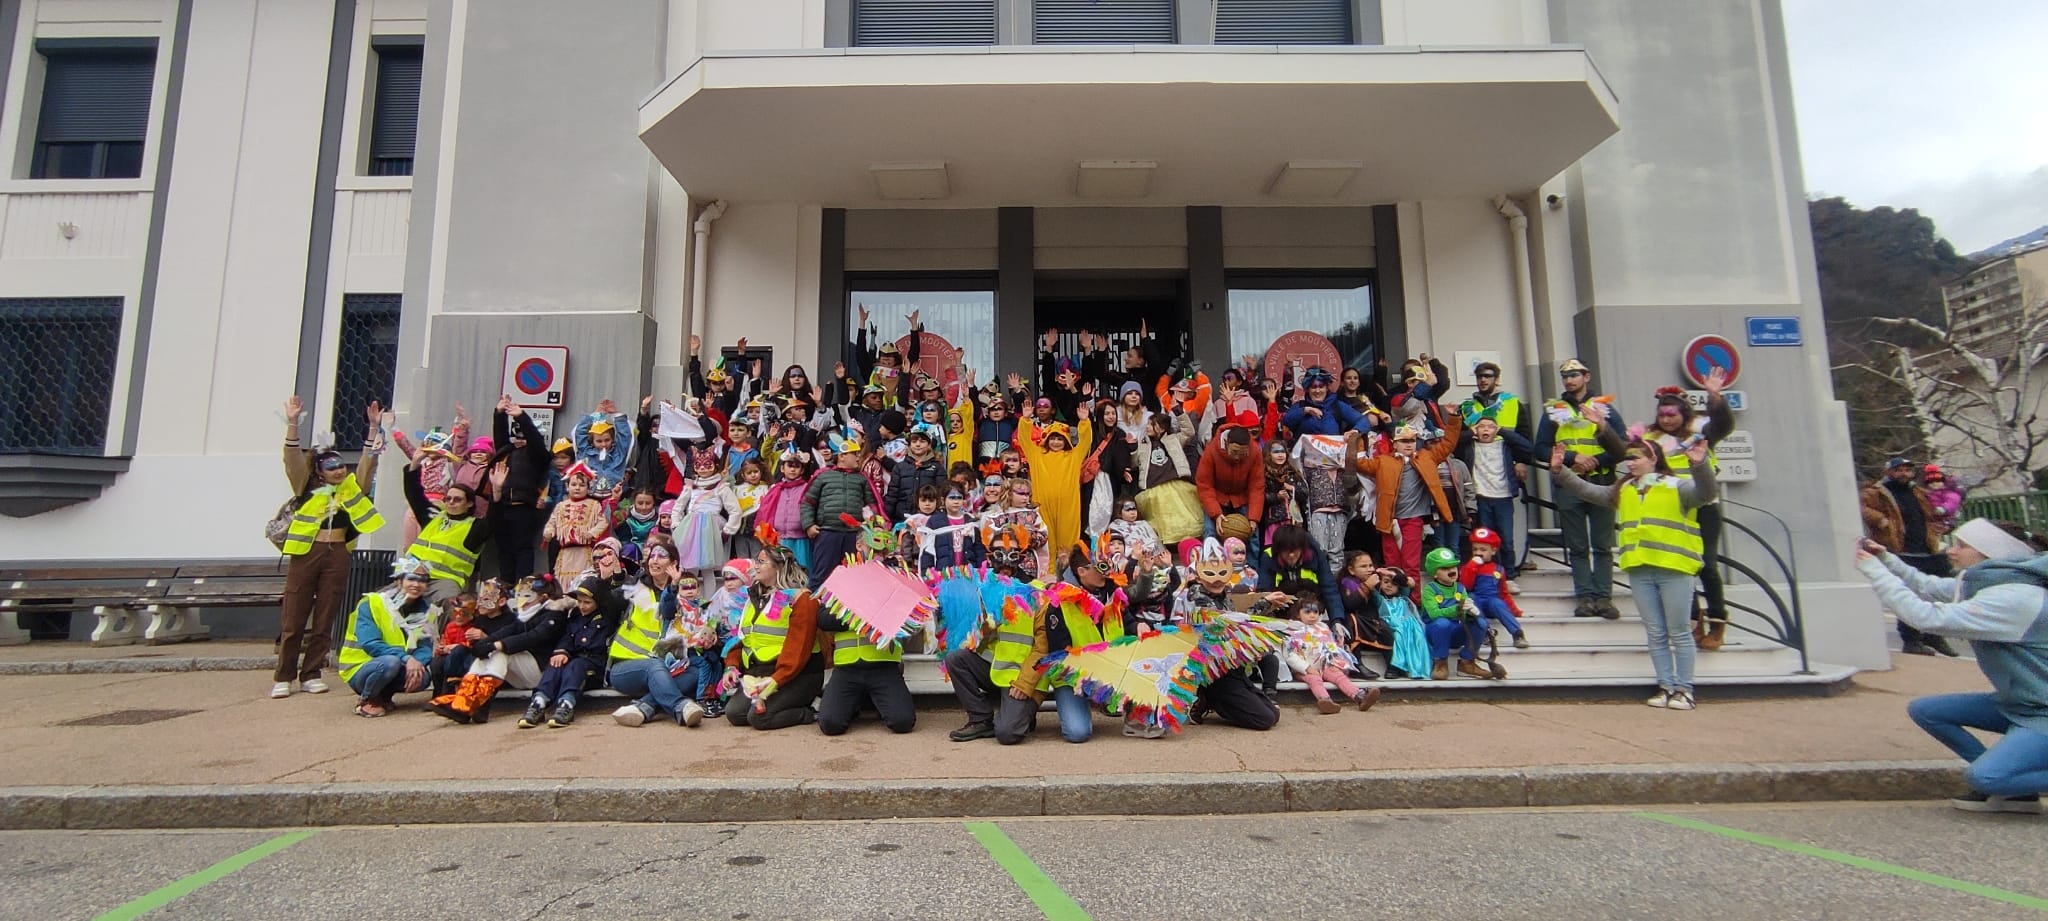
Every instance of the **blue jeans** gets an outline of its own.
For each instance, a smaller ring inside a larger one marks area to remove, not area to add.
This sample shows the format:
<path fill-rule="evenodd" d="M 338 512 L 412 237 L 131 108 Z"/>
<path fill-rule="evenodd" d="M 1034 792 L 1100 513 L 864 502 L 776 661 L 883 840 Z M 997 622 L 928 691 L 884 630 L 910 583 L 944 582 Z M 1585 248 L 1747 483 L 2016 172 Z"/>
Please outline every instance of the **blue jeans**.
<path fill-rule="evenodd" d="M 1451 651 L 1457 649 L 1462 660 L 1475 661 L 1478 644 L 1470 634 L 1481 629 L 1475 625 L 1469 633 L 1464 623 L 1456 618 L 1434 618 L 1427 621 L 1425 632 L 1429 645 L 1432 662 L 1448 659 Z"/>
<path fill-rule="evenodd" d="M 2019 796 L 2048 792 L 2048 735 L 2014 724 L 1996 707 L 1993 695 L 1985 692 L 1928 696 L 1910 701 L 1907 714 L 1919 726 L 1969 763 L 1964 777 L 1972 790 L 1993 796 Z M 1973 728 L 2004 736 L 1989 749 L 1965 728 Z"/>
<path fill-rule="evenodd" d="M 665 663 L 659 659 L 647 658 L 612 662 L 607 679 L 609 686 L 623 694 L 638 698 L 638 702 L 653 706 L 658 712 L 674 714 L 679 711 L 683 696 L 675 678 L 671 676 Z"/>
<path fill-rule="evenodd" d="M 1588 503 L 1562 490 L 1556 497 L 1557 515 L 1572 572 L 1575 597 L 1582 601 L 1594 599 L 1603 600 L 1611 598 L 1613 581 L 1613 553 L 1616 513 L 1613 508 Z"/>
<path fill-rule="evenodd" d="M 1690 627 L 1694 579 L 1691 575 L 1657 566 L 1638 566 L 1628 571 L 1634 602 L 1645 628 L 1648 646 L 1658 685 L 1665 690 L 1692 693 L 1697 649 Z"/>
<path fill-rule="evenodd" d="M 402 690 L 405 673 L 405 656 L 382 656 L 370 660 L 359 667 L 347 680 L 349 686 L 363 700 L 377 699 Z"/>
<path fill-rule="evenodd" d="M 678 689 L 683 696 L 700 700 L 709 700 L 713 695 L 714 684 L 722 672 L 722 665 L 706 653 L 689 653 L 688 667 L 682 674 L 673 676 Z"/>
<path fill-rule="evenodd" d="M 1515 499 L 1511 498 L 1496 498 L 1478 497 L 1476 515 L 1479 526 L 1492 530 L 1501 537 L 1500 551 L 1496 558 L 1511 575 L 1521 562 L 1515 555 L 1514 538 Z"/>
<path fill-rule="evenodd" d="M 1486 595 L 1474 594 L 1472 599 L 1484 617 L 1494 620 L 1507 630 L 1512 637 L 1521 635 L 1523 629 L 1503 598 L 1498 595 Z"/>
<path fill-rule="evenodd" d="M 1062 737 L 1069 743 L 1085 743 L 1092 737 L 1093 725 L 1090 703 L 1070 687 L 1054 688 L 1053 695 Z"/>

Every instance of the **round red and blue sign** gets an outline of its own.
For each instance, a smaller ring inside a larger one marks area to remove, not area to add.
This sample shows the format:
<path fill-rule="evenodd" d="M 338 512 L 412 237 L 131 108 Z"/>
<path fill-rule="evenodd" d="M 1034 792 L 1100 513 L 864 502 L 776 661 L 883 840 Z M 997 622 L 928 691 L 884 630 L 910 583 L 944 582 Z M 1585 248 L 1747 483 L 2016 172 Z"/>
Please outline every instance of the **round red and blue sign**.
<path fill-rule="evenodd" d="M 547 392 L 554 379 L 554 371 L 550 363 L 538 357 L 525 359 L 516 367 L 514 375 L 515 382 L 521 391 L 529 395 L 539 395 Z"/>
<path fill-rule="evenodd" d="M 1696 337 L 1687 344 L 1681 355 L 1681 367 L 1685 378 L 1695 388 L 1704 387 L 1705 381 L 1715 368 L 1721 368 L 1726 374 L 1726 385 L 1733 385 L 1741 370 L 1741 358 L 1734 344 L 1725 337 L 1710 334 Z"/>

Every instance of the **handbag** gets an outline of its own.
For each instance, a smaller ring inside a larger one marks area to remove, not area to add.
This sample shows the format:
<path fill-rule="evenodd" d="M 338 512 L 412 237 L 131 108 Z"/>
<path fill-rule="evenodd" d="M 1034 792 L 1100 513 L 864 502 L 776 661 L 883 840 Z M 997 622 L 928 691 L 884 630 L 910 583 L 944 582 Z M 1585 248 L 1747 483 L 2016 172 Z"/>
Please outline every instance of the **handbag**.
<path fill-rule="evenodd" d="M 1094 481 L 1100 472 L 1100 455 L 1110 442 L 1110 436 L 1104 438 L 1084 460 L 1081 466 L 1080 480 L 1085 483 Z"/>

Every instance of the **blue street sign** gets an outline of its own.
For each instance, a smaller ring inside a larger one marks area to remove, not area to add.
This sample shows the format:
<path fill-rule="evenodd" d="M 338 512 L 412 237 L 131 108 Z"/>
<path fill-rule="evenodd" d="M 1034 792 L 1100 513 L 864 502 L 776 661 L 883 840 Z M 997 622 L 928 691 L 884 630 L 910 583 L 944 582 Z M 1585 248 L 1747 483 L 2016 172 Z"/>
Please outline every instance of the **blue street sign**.
<path fill-rule="evenodd" d="M 1755 347 L 1784 346 L 1803 346 L 1803 338 L 1800 317 L 1785 316 L 1781 317 L 1746 317 L 1748 345 Z"/>

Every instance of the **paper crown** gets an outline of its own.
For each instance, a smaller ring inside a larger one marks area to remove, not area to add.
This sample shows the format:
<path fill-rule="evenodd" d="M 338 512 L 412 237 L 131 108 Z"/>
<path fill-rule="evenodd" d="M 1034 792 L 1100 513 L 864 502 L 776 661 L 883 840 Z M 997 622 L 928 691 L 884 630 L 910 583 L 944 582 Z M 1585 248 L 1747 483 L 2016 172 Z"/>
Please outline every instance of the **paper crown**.
<path fill-rule="evenodd" d="M 1576 358 L 1572 358 L 1565 361 L 1558 366 L 1558 372 L 1562 374 L 1570 372 L 1575 372 L 1590 373 L 1590 369 L 1582 362 Z"/>
<path fill-rule="evenodd" d="M 402 556 L 393 561 L 392 576 L 398 579 L 413 579 L 425 581 L 431 579 L 431 570 L 427 563 L 411 556 Z"/>
<path fill-rule="evenodd" d="M 878 349 L 878 355 L 894 355 L 898 354 L 898 348 L 894 340 L 889 340 L 881 343 Z"/>
<path fill-rule="evenodd" d="M 1403 422 L 1394 429 L 1394 440 L 1411 439 L 1419 440 L 1421 433 L 1419 428 L 1412 423 Z"/>
<path fill-rule="evenodd" d="M 835 454 L 859 453 L 863 447 L 863 440 L 859 429 L 850 427 L 829 433 L 827 437 L 827 443 Z"/>
<path fill-rule="evenodd" d="M 574 446 L 570 439 L 565 437 L 556 439 L 551 448 L 551 453 L 574 453 Z"/>
<path fill-rule="evenodd" d="M 585 462 L 577 461 L 563 471 L 564 481 L 580 477 L 587 481 L 593 481 L 597 479 L 596 473 Z"/>

